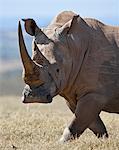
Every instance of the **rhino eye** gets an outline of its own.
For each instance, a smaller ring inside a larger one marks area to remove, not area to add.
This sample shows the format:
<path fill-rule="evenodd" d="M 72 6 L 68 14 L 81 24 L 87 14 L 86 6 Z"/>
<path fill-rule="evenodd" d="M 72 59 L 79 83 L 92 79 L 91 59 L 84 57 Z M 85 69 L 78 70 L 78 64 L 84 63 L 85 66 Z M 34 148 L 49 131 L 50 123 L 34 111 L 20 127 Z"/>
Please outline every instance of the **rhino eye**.
<path fill-rule="evenodd" d="M 59 69 L 55 70 L 59 73 Z"/>

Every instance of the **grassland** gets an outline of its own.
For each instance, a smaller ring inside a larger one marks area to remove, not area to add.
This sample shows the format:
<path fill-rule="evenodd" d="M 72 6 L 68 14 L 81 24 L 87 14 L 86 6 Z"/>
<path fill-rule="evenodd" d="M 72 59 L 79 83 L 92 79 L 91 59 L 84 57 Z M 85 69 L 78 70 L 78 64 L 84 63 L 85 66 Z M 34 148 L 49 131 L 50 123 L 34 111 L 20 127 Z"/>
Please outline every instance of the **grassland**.
<path fill-rule="evenodd" d="M 87 129 L 80 138 L 68 143 L 64 144 L 59 144 L 58 141 L 63 131 L 69 120 L 70 122 L 72 115 L 72 114 L 68 109 L 63 99 L 59 97 L 55 98 L 53 103 L 51 104 L 46 105 L 40 104 L 34 104 L 26 105 L 21 103 L 20 97 L 0 97 L 0 150 L 119 150 L 119 117 L 118 115 L 112 114 L 102 113 L 101 116 L 105 123 L 110 136 L 107 140 L 103 139 L 97 139 L 93 133 Z"/>

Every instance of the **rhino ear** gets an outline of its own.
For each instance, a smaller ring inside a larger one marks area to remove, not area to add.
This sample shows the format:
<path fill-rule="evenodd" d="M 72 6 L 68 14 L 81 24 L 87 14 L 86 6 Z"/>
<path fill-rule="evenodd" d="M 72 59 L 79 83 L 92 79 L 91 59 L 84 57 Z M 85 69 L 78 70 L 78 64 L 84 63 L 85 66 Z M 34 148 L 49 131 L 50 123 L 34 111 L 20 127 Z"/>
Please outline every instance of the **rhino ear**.
<path fill-rule="evenodd" d="M 71 31 L 74 30 L 78 24 L 80 19 L 80 17 L 81 16 L 78 15 L 74 16 L 70 24 L 70 25 L 69 29 L 67 33 L 73 32 Z"/>
<path fill-rule="evenodd" d="M 64 35 L 69 34 L 71 33 L 73 29 L 75 29 L 78 24 L 79 20 L 80 20 L 80 16 L 79 15 L 75 15 L 77 16 L 74 16 L 72 20 L 63 25 L 60 30 L 60 34 Z"/>
<path fill-rule="evenodd" d="M 36 35 L 35 34 L 36 27 L 37 28 L 39 27 L 37 26 L 35 21 L 32 19 L 21 19 L 26 23 L 24 24 L 26 32 L 32 36 Z"/>

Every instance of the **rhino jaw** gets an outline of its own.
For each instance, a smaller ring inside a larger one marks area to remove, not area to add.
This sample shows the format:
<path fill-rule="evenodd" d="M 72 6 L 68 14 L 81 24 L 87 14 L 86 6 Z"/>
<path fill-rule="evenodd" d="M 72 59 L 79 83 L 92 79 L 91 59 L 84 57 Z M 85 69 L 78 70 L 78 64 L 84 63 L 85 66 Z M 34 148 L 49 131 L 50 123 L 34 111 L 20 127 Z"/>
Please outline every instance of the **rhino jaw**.
<path fill-rule="evenodd" d="M 33 97 L 29 96 L 29 97 L 22 96 L 22 102 L 26 104 L 29 103 L 51 103 L 52 101 L 52 97 L 49 95 L 47 95 L 46 98 L 42 97 Z"/>

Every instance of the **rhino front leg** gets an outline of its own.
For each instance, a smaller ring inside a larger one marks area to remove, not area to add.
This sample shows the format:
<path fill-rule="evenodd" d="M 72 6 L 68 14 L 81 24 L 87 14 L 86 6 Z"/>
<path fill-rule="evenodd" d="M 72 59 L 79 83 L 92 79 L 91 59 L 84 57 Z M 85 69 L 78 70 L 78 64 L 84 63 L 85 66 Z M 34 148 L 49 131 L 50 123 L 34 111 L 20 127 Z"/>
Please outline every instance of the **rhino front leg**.
<path fill-rule="evenodd" d="M 100 113 L 103 106 L 103 105 L 104 104 L 100 103 L 100 99 L 98 102 L 98 98 L 99 100 L 100 98 L 100 96 L 93 94 L 88 94 L 86 95 L 80 99 L 77 103 L 76 109 L 72 120 L 68 127 L 65 129 L 63 134 L 60 140 L 61 143 L 62 141 L 62 143 L 67 141 L 71 139 L 74 139 L 75 137 L 79 137 L 84 131 L 87 127 L 88 128 L 91 123 L 92 122 L 99 116 L 99 112 Z"/>
<path fill-rule="evenodd" d="M 103 122 L 100 117 L 99 115 L 96 119 L 97 120 L 95 120 L 89 125 L 89 129 L 93 131 L 93 132 L 98 138 L 103 137 L 108 137 L 108 134 L 105 126 Z"/>

